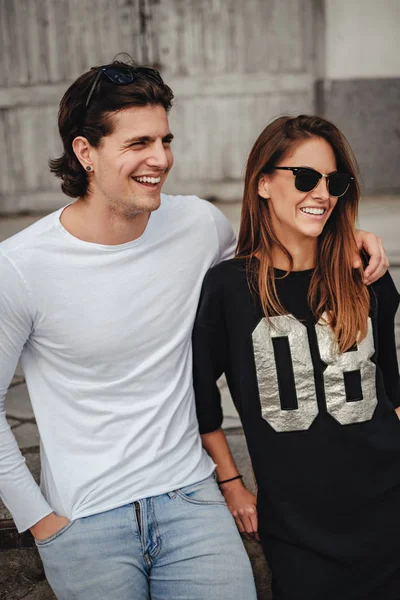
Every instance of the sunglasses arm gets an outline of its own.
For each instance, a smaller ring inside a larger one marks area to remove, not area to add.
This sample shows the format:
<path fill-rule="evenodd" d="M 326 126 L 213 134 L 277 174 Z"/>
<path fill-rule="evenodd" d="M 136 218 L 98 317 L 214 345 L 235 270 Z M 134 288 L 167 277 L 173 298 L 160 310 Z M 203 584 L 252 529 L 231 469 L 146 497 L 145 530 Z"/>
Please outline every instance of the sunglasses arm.
<path fill-rule="evenodd" d="M 99 80 L 103 72 L 101 69 L 99 69 L 96 76 L 94 80 L 91 88 L 86 101 L 85 105 L 85 109 L 87 108 L 90 102 L 92 96 L 97 86 Z"/>

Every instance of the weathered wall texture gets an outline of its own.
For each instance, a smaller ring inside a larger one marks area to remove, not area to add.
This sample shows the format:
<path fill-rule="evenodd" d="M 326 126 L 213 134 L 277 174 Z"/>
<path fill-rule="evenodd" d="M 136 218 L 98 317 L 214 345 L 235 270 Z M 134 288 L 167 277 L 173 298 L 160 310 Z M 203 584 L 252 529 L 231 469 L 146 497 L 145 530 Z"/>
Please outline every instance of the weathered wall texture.
<path fill-rule="evenodd" d="M 345 134 L 351 144 L 357 158 L 361 173 L 362 192 L 373 194 L 400 194 L 400 188 L 400 78 L 383 79 L 379 78 L 369 78 L 367 79 L 335 80 L 326 80 L 321 84 L 322 114 L 333 121 Z"/>
<path fill-rule="evenodd" d="M 165 191 L 197 194 L 235 200 L 241 196 L 241 180 L 247 154 L 255 138 L 270 119 L 281 114 L 313 111 L 316 64 L 315 32 L 318 28 L 319 0 L 143 0 L 0 0 L 0 213 L 52 210 L 66 203 L 66 199 L 59 191 L 59 183 L 48 171 L 47 160 L 60 152 L 56 120 L 59 100 L 70 83 L 90 66 L 107 63 L 119 52 L 128 52 L 136 61 L 157 66 L 177 96 L 171 116 L 171 126 L 176 138 L 175 143 L 176 162 Z"/>
<path fill-rule="evenodd" d="M 319 101 L 317 105 L 320 112 L 333 121 L 344 131 L 353 147 L 360 165 L 364 190 L 368 193 L 400 193 L 400 171 L 398 167 L 400 156 L 400 54 L 398 50 L 398 30 L 400 22 L 400 2 L 396 0 L 361 0 L 350 2 L 346 0 L 325 0 L 325 56 L 326 60 L 319 89 Z"/>

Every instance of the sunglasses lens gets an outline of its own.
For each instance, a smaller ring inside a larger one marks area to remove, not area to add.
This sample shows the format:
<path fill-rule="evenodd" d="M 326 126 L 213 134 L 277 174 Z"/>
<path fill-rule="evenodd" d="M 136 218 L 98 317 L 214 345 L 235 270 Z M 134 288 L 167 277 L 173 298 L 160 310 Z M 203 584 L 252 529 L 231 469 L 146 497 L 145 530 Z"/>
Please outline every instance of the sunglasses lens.
<path fill-rule="evenodd" d="M 329 176 L 328 184 L 329 190 L 329 194 L 335 197 L 339 197 L 345 194 L 350 184 L 351 176 L 345 173 L 341 173 L 337 172 Z"/>
<path fill-rule="evenodd" d="M 295 177 L 295 187 L 300 191 L 304 192 L 308 192 L 315 188 L 318 183 L 320 176 L 317 172 L 309 170 L 305 170 L 299 169 Z"/>
<path fill-rule="evenodd" d="M 103 72 L 111 82 L 117 85 L 124 85 L 133 82 L 134 76 L 133 71 L 129 69 L 124 67 L 120 67 L 116 66 L 117 67 L 110 67 L 106 68 Z"/>

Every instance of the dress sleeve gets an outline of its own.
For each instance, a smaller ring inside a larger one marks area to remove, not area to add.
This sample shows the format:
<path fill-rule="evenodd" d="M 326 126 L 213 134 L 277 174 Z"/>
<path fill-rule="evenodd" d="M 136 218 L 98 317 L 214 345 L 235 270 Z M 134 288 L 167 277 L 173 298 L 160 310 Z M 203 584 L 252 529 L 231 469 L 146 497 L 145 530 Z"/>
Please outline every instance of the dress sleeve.
<path fill-rule="evenodd" d="M 40 489 L 26 465 L 15 438 L 6 419 L 5 408 L 5 396 L 24 345 L 27 341 L 32 331 L 34 318 L 31 307 L 30 295 L 22 279 L 8 259 L 0 253 L 0 496 L 14 518 L 18 531 L 23 531 L 27 529 L 51 512 L 51 508 L 41 493 Z"/>
<path fill-rule="evenodd" d="M 400 405 L 400 386 L 399 369 L 396 350 L 395 329 L 395 317 L 399 304 L 400 296 L 388 271 L 383 277 L 374 284 L 374 289 L 377 301 L 377 331 L 378 353 L 377 363 L 382 373 L 386 393 L 396 409 Z"/>
<path fill-rule="evenodd" d="M 199 429 L 201 434 L 209 433 L 221 427 L 223 417 L 220 392 L 218 387 L 217 381 L 224 371 L 226 352 L 226 331 L 223 307 L 222 287 L 220 284 L 217 269 L 211 269 L 206 275 L 203 284 L 200 301 L 193 332 L 193 376 L 197 415 L 199 423 Z"/>

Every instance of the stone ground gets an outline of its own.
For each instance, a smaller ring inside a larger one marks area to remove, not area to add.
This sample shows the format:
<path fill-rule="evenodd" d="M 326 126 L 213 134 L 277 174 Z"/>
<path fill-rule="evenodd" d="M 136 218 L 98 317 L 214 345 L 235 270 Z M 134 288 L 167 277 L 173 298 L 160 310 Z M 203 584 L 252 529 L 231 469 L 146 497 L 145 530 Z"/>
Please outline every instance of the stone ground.
<path fill-rule="evenodd" d="M 19 537 L 13 526 L 11 516 L 0 501 L 0 600 L 56 600 L 45 580 L 40 560 L 29 533 Z M 6 398 L 6 413 L 14 434 L 32 472 L 38 480 L 40 472 L 39 459 L 39 437 L 22 371 L 18 366 Z M 384 241 L 385 247 L 391 261 L 391 271 L 400 291 L 400 244 L 399 240 L 400 218 L 400 197 L 387 196 L 385 197 L 369 197 L 362 200 L 360 214 L 360 227 L 377 233 Z M 229 395 L 225 380 L 221 379 L 220 384 L 223 399 L 224 413 L 224 426 L 233 453 L 247 485 L 254 490 L 254 481 L 245 441 L 237 414 Z M 269 572 L 258 543 L 252 540 L 245 541 L 255 574 L 259 600 L 271 600 Z M 15 218 L 0 218 L 0 241 L 14 234 L 34 222 L 39 216 L 26 216 Z M 224 203 L 219 206 L 230 220 L 235 230 L 238 231 L 240 216 L 240 205 L 236 203 Z M 400 345 L 400 318 L 398 313 L 397 330 L 397 340 Z"/>

